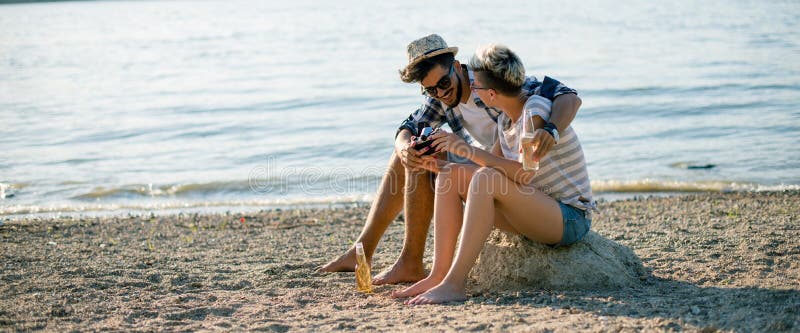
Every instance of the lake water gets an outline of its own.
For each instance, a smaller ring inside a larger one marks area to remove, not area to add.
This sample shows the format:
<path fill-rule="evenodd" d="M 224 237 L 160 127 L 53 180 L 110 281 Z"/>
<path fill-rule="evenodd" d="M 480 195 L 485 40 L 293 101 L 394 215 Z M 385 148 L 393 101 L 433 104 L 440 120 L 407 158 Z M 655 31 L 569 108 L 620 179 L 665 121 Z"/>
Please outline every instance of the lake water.
<path fill-rule="evenodd" d="M 581 138 L 596 193 L 768 190 L 800 188 L 800 4 L 795 1 L 693 1 L 620 3 L 608 0 L 581 2 L 528 1 L 515 3 L 420 1 L 387 2 L 298 0 L 285 3 L 254 1 L 103 1 L 0 5 L 0 216 L 41 213 L 190 209 L 215 210 L 370 200 L 390 155 L 396 126 L 421 103 L 418 86 L 400 82 L 396 70 L 405 64 L 405 45 L 412 40 L 435 31 L 461 50 L 457 58 L 465 62 L 477 47 L 494 41 L 506 44 L 521 56 L 530 75 L 555 77 L 578 91 L 584 103 L 573 125 Z M 711 164 L 713 169 L 690 168 Z"/>

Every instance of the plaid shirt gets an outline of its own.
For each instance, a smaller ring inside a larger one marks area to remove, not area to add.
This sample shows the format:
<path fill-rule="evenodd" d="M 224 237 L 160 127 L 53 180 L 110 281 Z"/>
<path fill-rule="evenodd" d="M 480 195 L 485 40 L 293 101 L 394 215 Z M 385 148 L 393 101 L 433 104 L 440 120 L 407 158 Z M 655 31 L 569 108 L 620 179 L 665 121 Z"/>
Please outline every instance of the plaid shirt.
<path fill-rule="evenodd" d="M 401 123 L 396 135 L 403 129 L 407 129 L 414 135 L 418 135 L 418 124 L 421 122 L 426 122 L 432 127 L 441 127 L 444 123 L 448 124 L 453 133 L 458 135 L 471 145 L 473 145 L 475 141 L 462 125 L 463 119 L 462 110 L 458 107 L 452 108 L 448 107 L 441 102 L 429 96 L 425 96 L 425 100 L 420 108 L 413 113 Z M 559 81 L 546 76 L 541 83 L 533 76 L 528 76 L 521 88 L 530 95 L 540 95 L 552 101 L 558 96 L 564 94 L 577 94 L 577 91 L 566 86 Z M 492 119 L 496 122 L 501 111 L 495 108 L 487 106 L 474 94 L 474 101 L 478 106 L 483 108 Z M 473 81 L 470 74 L 470 84 Z"/>

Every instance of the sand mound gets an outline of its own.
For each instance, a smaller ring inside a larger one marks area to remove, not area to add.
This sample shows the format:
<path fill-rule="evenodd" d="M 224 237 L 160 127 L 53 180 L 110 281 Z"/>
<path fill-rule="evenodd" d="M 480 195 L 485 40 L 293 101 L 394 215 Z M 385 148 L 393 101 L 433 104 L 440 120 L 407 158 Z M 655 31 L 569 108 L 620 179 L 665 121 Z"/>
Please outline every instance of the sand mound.
<path fill-rule="evenodd" d="M 539 288 L 557 290 L 592 289 L 606 289 L 637 285 L 645 278 L 646 272 L 640 260 L 629 248 L 607 239 L 592 231 L 581 241 L 568 247 L 555 249 L 541 244 L 535 243 L 522 237 L 495 230 L 490 236 L 471 274 L 481 290 L 499 290 Z"/>

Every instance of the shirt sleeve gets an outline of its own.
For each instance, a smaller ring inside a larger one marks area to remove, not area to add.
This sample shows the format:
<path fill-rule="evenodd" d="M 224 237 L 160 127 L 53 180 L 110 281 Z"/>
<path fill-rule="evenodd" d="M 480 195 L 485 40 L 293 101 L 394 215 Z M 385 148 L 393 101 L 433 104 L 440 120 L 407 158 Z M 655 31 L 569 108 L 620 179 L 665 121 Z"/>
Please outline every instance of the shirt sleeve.
<path fill-rule="evenodd" d="M 550 77 L 546 76 L 543 80 L 539 90 L 539 95 L 548 99 L 552 101 L 558 96 L 564 94 L 576 94 L 577 96 L 577 91 L 573 89 L 568 87 L 559 81 Z"/>
<path fill-rule="evenodd" d="M 395 138 L 403 129 L 407 129 L 414 135 L 418 135 L 418 124 L 421 122 L 427 122 L 432 127 L 439 127 L 446 123 L 446 116 L 445 111 L 440 102 L 430 97 L 426 97 L 426 98 L 422 105 L 414 112 L 405 119 L 400 125 L 395 135 Z"/>

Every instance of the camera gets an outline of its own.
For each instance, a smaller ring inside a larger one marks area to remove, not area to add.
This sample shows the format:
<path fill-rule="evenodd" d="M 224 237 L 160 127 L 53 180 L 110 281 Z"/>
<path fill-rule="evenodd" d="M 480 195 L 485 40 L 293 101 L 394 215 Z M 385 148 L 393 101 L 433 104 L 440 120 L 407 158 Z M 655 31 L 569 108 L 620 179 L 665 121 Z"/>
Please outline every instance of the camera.
<path fill-rule="evenodd" d="M 430 136 L 439 132 L 439 128 L 434 128 L 430 127 L 427 123 L 421 122 L 418 124 L 418 128 L 420 128 L 415 140 L 414 149 L 421 150 L 431 145 L 433 141 Z M 429 149 L 422 154 L 425 155 L 430 155 L 434 153 L 436 149 Z"/>

